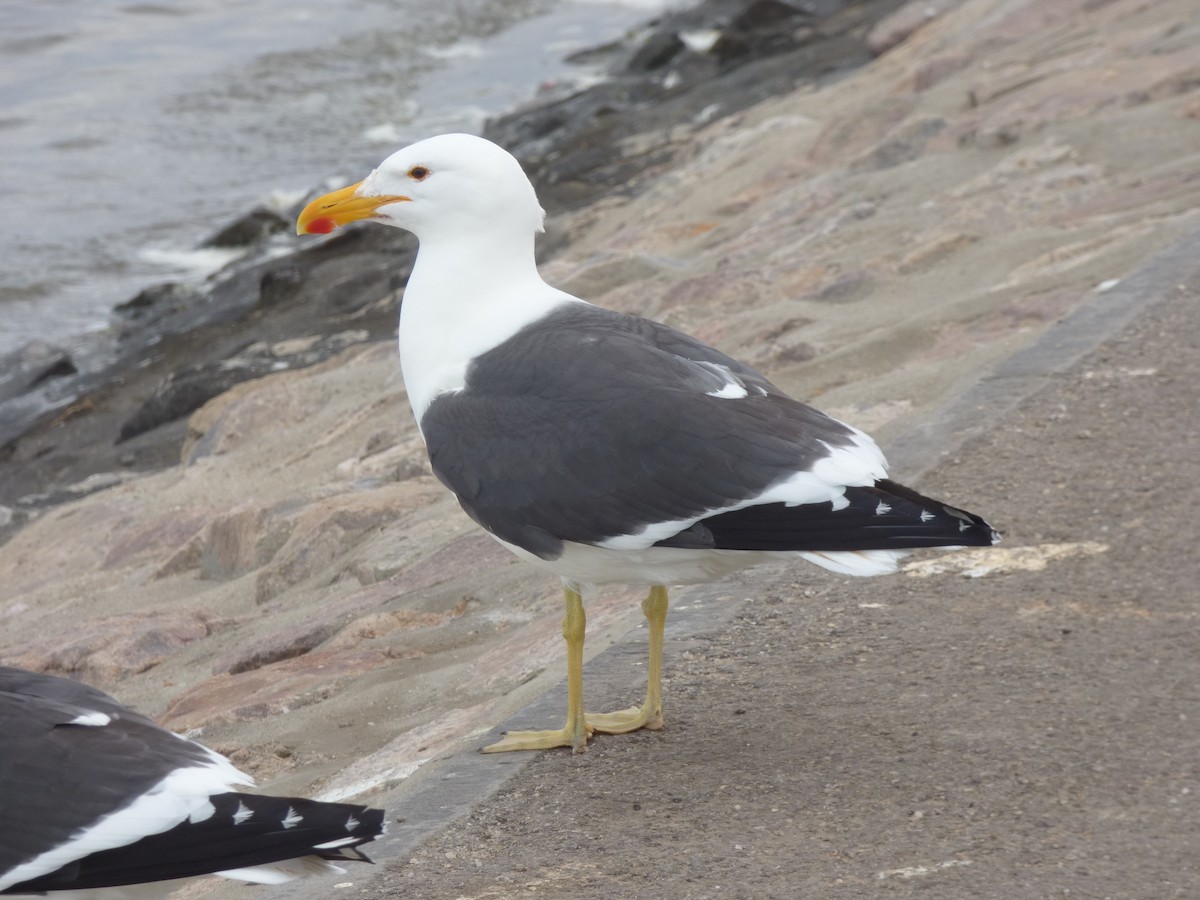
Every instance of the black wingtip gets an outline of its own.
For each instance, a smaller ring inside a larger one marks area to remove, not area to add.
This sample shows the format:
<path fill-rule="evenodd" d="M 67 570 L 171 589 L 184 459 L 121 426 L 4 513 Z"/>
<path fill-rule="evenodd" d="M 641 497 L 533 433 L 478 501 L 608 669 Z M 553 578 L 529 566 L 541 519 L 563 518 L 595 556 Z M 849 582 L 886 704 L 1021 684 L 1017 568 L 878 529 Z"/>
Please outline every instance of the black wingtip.
<path fill-rule="evenodd" d="M 15 886 L 26 892 L 94 889 L 172 880 L 237 869 L 267 866 L 313 855 L 329 861 L 371 862 L 358 848 L 382 835 L 386 830 L 384 810 L 349 804 L 231 792 L 209 797 L 215 811 L 206 818 L 194 822 L 189 818 L 173 828 L 121 847 L 92 853 L 53 872 Z"/>
<path fill-rule="evenodd" d="M 889 479 L 877 481 L 873 488 L 863 490 L 880 492 L 887 497 L 902 501 L 908 514 L 912 515 L 914 509 L 921 525 L 929 525 L 929 537 L 944 536 L 948 542 L 939 544 L 919 544 L 913 546 L 990 546 L 999 543 L 1001 539 L 999 532 L 984 519 L 978 515 L 925 496 L 910 488 Z M 959 539 L 954 541 L 956 531 Z"/>
<path fill-rule="evenodd" d="M 844 492 L 844 504 L 818 503 L 790 506 L 782 502 L 751 506 L 705 518 L 685 531 L 659 542 L 658 546 L 717 549 L 784 551 L 827 551 L 903 550 L 942 547 L 989 546 L 999 542 L 999 534 L 989 523 L 977 515 L 925 496 L 886 478 L 870 486 L 847 487 Z"/>

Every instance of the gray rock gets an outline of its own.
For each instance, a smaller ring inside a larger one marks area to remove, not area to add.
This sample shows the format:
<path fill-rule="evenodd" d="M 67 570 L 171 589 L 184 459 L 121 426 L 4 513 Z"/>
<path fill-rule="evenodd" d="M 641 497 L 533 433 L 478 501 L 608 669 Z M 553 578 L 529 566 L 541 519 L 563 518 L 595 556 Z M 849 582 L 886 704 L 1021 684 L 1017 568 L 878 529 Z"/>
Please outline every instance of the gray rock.
<path fill-rule="evenodd" d="M 63 348 L 38 340 L 25 345 L 16 351 L 0 358 L 0 403 L 18 396 L 51 380 L 77 374 L 78 370 L 69 353 Z"/>
<path fill-rule="evenodd" d="M 229 248 L 250 247 L 261 243 L 272 235 L 288 230 L 290 222 L 277 212 L 261 207 L 257 207 L 220 230 L 202 243 L 201 247 Z"/>
<path fill-rule="evenodd" d="M 183 368 L 166 376 L 152 395 L 122 424 L 117 441 L 123 442 L 165 424 L 185 417 L 205 403 L 239 383 L 279 371 L 310 366 L 329 358 L 354 344 L 369 341 L 372 333 L 364 329 L 355 329 L 324 336 L 315 336 L 309 341 L 278 343 L 269 346 L 261 343 L 252 344 L 235 357 Z M 289 343 L 294 346 L 294 352 L 287 352 Z"/>

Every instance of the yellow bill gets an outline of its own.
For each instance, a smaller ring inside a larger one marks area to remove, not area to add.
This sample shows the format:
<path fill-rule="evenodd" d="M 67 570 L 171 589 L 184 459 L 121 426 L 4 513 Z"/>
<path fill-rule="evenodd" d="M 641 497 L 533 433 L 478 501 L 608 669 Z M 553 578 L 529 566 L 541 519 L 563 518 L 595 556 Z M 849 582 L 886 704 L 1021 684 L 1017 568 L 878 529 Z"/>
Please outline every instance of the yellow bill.
<path fill-rule="evenodd" d="M 356 193 L 363 183 L 359 182 L 318 197 L 302 210 L 297 221 L 296 234 L 326 234 L 353 221 L 376 217 L 378 208 L 392 203 L 410 201 L 409 197 L 401 195 L 359 196 Z"/>

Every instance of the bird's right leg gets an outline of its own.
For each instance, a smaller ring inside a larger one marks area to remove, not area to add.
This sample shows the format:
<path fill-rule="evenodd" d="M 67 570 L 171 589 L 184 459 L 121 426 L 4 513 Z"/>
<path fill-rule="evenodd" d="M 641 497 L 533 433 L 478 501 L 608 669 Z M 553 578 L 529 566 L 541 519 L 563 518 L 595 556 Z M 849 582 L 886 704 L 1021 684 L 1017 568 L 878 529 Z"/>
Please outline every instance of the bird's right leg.
<path fill-rule="evenodd" d="M 567 644 L 568 691 L 568 708 L 566 724 L 560 729 L 537 731 L 521 731 L 509 732 L 499 741 L 483 748 L 483 752 L 502 752 L 518 750 L 533 750 L 569 746 L 576 752 L 583 752 L 593 730 L 585 718 L 583 695 L 583 656 L 586 619 L 581 595 L 575 587 L 564 586 L 564 613 L 562 632 Z"/>

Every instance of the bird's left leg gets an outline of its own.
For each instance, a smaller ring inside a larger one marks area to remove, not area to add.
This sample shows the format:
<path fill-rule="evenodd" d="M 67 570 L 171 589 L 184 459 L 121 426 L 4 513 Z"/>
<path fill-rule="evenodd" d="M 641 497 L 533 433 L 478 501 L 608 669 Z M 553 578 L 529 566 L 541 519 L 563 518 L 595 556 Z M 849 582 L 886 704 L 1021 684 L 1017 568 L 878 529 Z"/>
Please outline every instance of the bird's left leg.
<path fill-rule="evenodd" d="M 649 636 L 649 656 L 646 697 L 642 706 L 605 714 L 588 714 L 585 719 L 589 728 L 605 733 L 625 733 L 640 729 L 658 730 L 663 726 L 661 680 L 665 623 L 668 607 L 668 594 L 665 587 L 654 585 L 641 606 L 648 624 Z"/>

